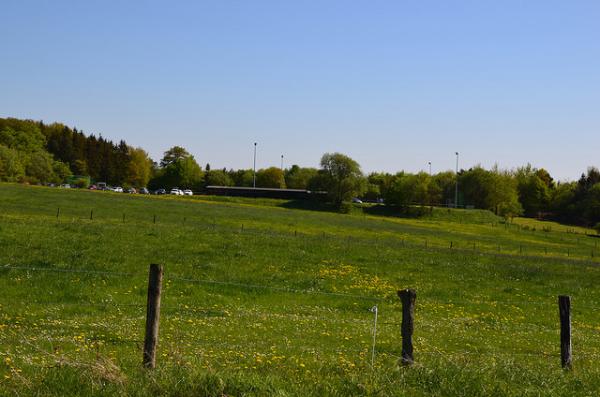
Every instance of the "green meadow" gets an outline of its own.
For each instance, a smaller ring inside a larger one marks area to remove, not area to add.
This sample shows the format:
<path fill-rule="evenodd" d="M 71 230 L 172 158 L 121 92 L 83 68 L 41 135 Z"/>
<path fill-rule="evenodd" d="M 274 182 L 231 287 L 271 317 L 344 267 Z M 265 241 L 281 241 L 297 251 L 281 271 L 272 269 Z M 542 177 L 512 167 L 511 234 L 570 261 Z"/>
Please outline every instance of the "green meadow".
<path fill-rule="evenodd" d="M 348 214 L 302 209 L 302 204 L 278 200 L 209 197 L 164 197 L 0 184 L 0 395 L 39 396 L 431 396 L 590 396 L 600 391 L 600 289 L 600 250 L 590 230 L 520 218 L 508 223 L 486 211 L 470 210 L 424 209 L 422 217 L 392 217 L 372 207 L 356 207 Z M 147 371 L 142 365 L 148 269 L 150 263 L 163 264 L 164 272 L 157 369 Z M 397 290 L 412 287 L 417 293 L 415 316 L 415 365 L 399 366 L 401 308 Z M 574 369 L 561 370 L 557 295 L 572 296 Z M 374 305 L 378 310 L 374 357 L 373 346 Z"/>

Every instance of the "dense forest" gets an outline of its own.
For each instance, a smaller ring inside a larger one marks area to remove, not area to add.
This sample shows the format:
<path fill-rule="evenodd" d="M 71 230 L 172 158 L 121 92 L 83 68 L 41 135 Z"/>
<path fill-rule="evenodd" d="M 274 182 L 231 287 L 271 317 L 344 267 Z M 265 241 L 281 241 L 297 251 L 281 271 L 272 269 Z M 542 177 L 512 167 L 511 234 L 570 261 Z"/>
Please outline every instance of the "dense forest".
<path fill-rule="evenodd" d="M 90 176 L 94 181 L 104 181 L 111 184 L 128 184 L 134 186 L 141 186 L 146 184 L 151 176 L 152 162 L 145 151 L 139 148 L 132 148 L 123 141 L 116 144 L 99 136 L 91 135 L 87 136 L 75 128 L 72 129 L 59 123 L 47 124 L 40 122 L 9 118 L 0 120 L 0 180 L 34 183 L 60 183 L 72 175 Z"/>
<path fill-rule="evenodd" d="M 37 121 L 0 117 L 0 181 L 40 184 L 61 183 L 75 175 L 86 177 L 79 181 L 82 188 L 88 183 L 102 181 L 112 185 L 140 187 L 147 186 L 151 189 L 178 187 L 201 191 L 207 186 L 253 186 L 255 180 L 258 187 L 304 189 L 326 191 L 330 202 L 343 210 L 355 196 L 372 201 L 380 201 L 401 211 L 416 206 L 440 205 L 489 209 L 506 218 L 520 215 L 556 220 L 567 223 L 596 226 L 600 223 L 600 171 L 592 166 L 575 182 L 556 182 L 546 170 L 535 168 L 529 165 L 512 170 L 502 170 L 497 167 L 487 170 L 479 165 L 459 172 L 457 176 L 452 170 L 431 175 L 427 173 L 377 173 L 363 174 L 358 163 L 343 154 L 335 153 L 323 155 L 319 168 L 308 168 L 294 165 L 284 170 L 274 167 L 258 170 L 256 174 L 250 169 L 212 169 L 208 163 L 203 170 L 194 157 L 182 147 L 176 146 L 167 150 L 159 163 L 154 163 L 143 149 L 129 146 L 125 141 L 115 142 L 58 123 L 46 124 Z"/>

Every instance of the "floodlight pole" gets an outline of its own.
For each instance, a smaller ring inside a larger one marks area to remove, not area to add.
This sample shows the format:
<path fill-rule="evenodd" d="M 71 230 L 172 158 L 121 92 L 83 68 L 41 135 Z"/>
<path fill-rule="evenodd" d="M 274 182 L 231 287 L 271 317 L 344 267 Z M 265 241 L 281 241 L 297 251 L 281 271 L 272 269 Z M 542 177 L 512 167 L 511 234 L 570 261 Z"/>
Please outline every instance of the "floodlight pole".
<path fill-rule="evenodd" d="M 455 152 L 456 156 L 456 173 L 455 192 L 455 208 L 458 208 L 458 169 L 459 157 L 459 153 L 457 152 Z"/>
<path fill-rule="evenodd" d="M 255 141 L 254 146 L 254 157 L 253 174 L 253 188 L 256 188 L 256 150 L 257 144 Z"/>
<path fill-rule="evenodd" d="M 284 156 L 282 153 L 281 158 L 281 169 L 283 172 L 283 166 Z"/>
<path fill-rule="evenodd" d="M 432 165 L 431 161 L 428 162 L 429 168 L 429 173 L 431 177 L 432 174 Z"/>

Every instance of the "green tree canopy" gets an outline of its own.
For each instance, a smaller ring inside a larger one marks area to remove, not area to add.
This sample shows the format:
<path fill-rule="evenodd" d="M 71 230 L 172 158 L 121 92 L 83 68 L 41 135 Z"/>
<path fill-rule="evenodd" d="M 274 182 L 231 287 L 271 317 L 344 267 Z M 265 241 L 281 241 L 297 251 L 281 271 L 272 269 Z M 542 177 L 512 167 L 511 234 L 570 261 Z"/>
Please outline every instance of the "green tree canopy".
<path fill-rule="evenodd" d="M 31 183 L 44 183 L 56 181 L 56 177 L 54 173 L 54 161 L 51 155 L 44 151 L 37 151 L 30 154 L 26 161 L 26 173 L 28 178 Z"/>
<path fill-rule="evenodd" d="M 386 202 L 390 204 L 405 207 L 407 207 L 412 204 L 426 205 L 429 204 L 430 196 L 429 192 L 430 190 L 431 177 L 425 171 L 417 174 L 407 174 L 401 173 L 397 174 L 392 184 L 387 192 Z"/>
<path fill-rule="evenodd" d="M 200 167 L 192 155 L 183 148 L 176 146 L 166 151 L 161 162 L 164 165 L 157 171 L 155 176 L 149 184 L 152 188 L 156 188 L 160 187 L 168 189 L 175 187 L 183 189 L 201 189 L 204 175 Z"/>
<path fill-rule="evenodd" d="M 8 147 L 4 145 L 0 145 L 0 181 L 10 182 L 14 182 L 19 181 L 23 179 L 25 175 L 25 171 L 23 166 L 19 158 L 19 153 L 15 150 Z"/>
<path fill-rule="evenodd" d="M 284 175 L 281 169 L 277 167 L 271 167 L 266 169 L 262 169 L 257 172 L 256 179 L 256 186 L 264 188 L 285 188 L 285 180 Z"/>
<path fill-rule="evenodd" d="M 320 160 L 322 180 L 327 191 L 329 199 L 338 207 L 345 201 L 349 201 L 354 197 L 360 195 L 364 186 L 364 182 L 359 164 L 354 160 L 347 156 L 340 153 L 325 153 Z"/>
<path fill-rule="evenodd" d="M 229 174 L 221 170 L 210 170 L 205 173 L 205 186 L 232 186 L 235 184 Z"/>
<path fill-rule="evenodd" d="M 165 152 L 161 161 L 160 166 L 164 168 L 171 164 L 192 156 L 185 148 L 178 146 L 174 146 Z"/>
<path fill-rule="evenodd" d="M 317 176 L 318 172 L 317 168 L 311 168 L 299 167 L 298 165 L 294 165 L 285 171 L 285 183 L 287 188 L 294 189 L 308 189 L 310 184 L 311 180 Z"/>
<path fill-rule="evenodd" d="M 130 185 L 140 187 L 145 187 L 148 183 L 151 176 L 153 164 L 146 151 L 141 148 L 129 148 L 129 154 L 130 160 L 128 166 L 127 181 Z"/>

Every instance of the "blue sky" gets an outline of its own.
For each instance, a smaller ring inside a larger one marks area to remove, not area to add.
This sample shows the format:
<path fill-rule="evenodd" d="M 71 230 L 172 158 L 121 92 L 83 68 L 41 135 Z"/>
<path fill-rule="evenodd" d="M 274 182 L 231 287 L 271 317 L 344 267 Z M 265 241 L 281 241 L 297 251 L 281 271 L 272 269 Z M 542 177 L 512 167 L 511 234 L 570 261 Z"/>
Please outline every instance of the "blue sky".
<path fill-rule="evenodd" d="M 0 115 L 58 122 L 145 148 L 157 161 L 168 147 L 180 144 L 191 151 L 202 166 L 208 162 L 213 167 L 251 168 L 253 142 L 258 142 L 258 167 L 278 166 L 283 153 L 286 164 L 316 166 L 323 152 L 340 151 L 358 160 L 365 171 L 423 171 L 431 160 L 434 172 L 454 168 L 454 152 L 459 150 L 461 167 L 477 164 L 510 168 L 529 163 L 546 168 L 558 179 L 575 179 L 590 165 L 600 166 L 600 1 L 324 1 L 78 1 L 49 1 L 3 0 L 0 30 Z"/>

